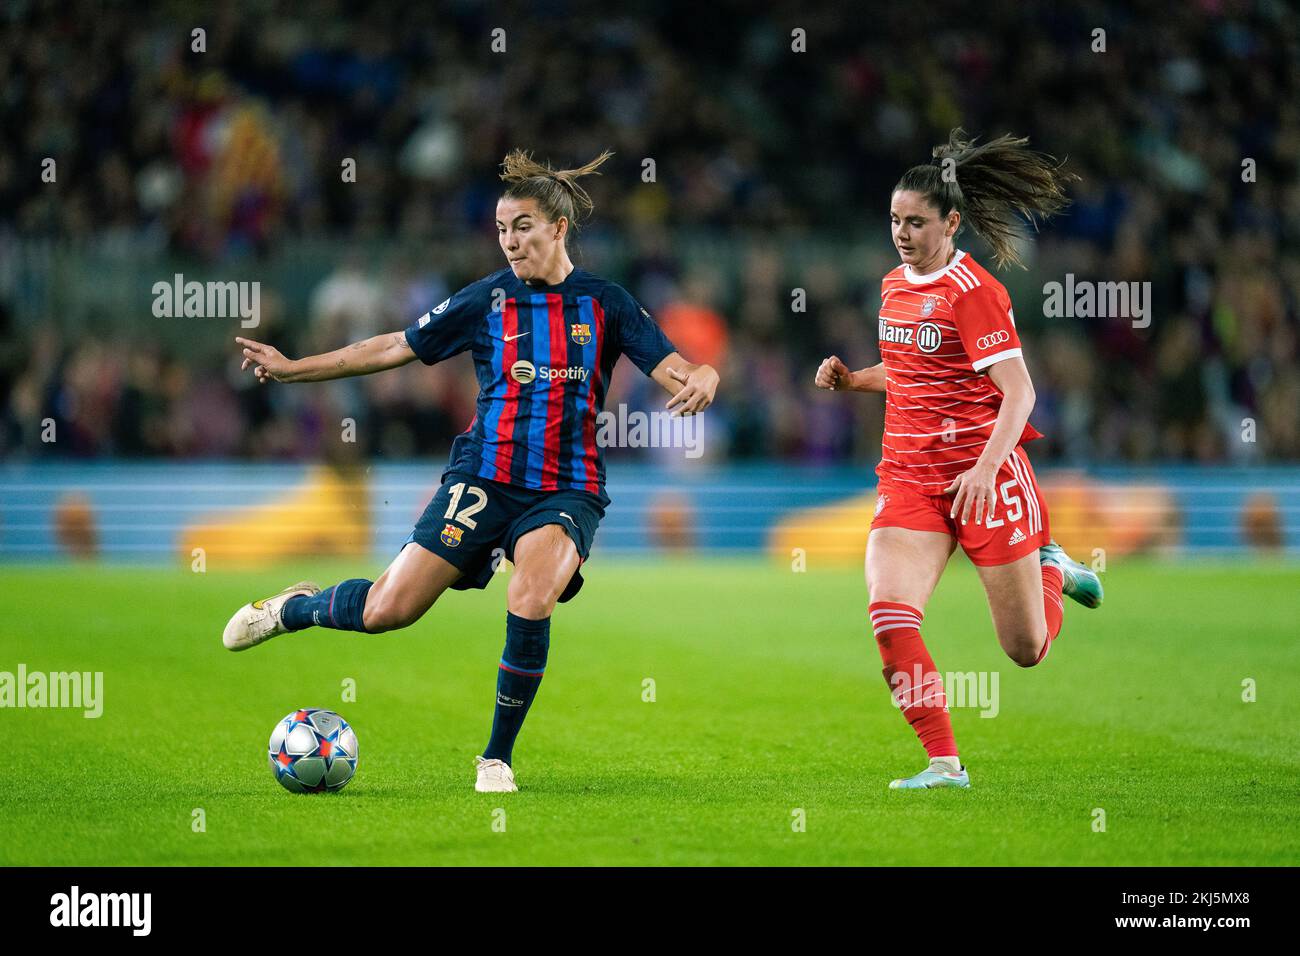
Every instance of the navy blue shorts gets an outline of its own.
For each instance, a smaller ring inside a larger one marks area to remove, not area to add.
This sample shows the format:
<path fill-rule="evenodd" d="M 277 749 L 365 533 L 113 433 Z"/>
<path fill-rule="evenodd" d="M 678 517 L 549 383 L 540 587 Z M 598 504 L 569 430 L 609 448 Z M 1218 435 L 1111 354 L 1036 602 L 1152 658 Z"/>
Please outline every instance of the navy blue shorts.
<path fill-rule="evenodd" d="M 572 489 L 545 491 L 528 489 L 460 472 L 448 472 L 404 545 L 414 542 L 454 565 L 463 575 L 451 586 L 457 590 L 484 589 L 490 583 L 501 558 L 513 561 L 515 544 L 522 535 L 545 525 L 556 524 L 564 528 L 575 544 L 581 562 L 586 560 L 605 507 L 600 496 L 584 491 Z M 580 568 L 568 583 L 558 601 L 569 601 L 583 585 Z"/>

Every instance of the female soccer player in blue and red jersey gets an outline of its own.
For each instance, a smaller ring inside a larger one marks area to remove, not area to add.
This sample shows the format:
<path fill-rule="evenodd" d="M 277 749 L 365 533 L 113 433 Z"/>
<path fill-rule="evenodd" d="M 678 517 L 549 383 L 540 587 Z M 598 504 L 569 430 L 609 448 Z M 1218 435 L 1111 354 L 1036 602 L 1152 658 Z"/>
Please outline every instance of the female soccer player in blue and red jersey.
<path fill-rule="evenodd" d="M 377 580 L 350 579 L 323 590 L 306 581 L 239 609 L 222 636 L 227 648 L 241 651 L 282 633 L 317 626 L 373 633 L 406 627 L 418 620 L 447 588 L 485 588 L 501 555 L 515 563 L 508 587 L 505 649 L 497 671 L 496 706 L 490 742 L 476 762 L 478 791 L 513 792 L 512 748 L 546 667 L 551 611 L 582 587 L 581 567 L 608 502 L 596 424 L 615 364 L 621 353 L 673 395 L 666 405 L 675 414 L 694 415 L 711 404 L 720 378 L 712 367 L 685 362 L 645 310 L 622 287 L 573 266 L 565 246 L 568 234 L 593 205 L 577 179 L 598 169 L 609 153 L 576 170 L 554 170 L 515 150 L 503 161 L 504 192 L 495 208 L 499 242 L 509 266 L 464 288 L 398 333 L 383 334 L 326 354 L 291 361 L 269 345 L 240 338 L 245 363 L 261 382 L 312 382 L 377 372 L 419 359 L 428 365 L 471 350 L 480 387 L 475 418 L 454 443 L 441 485 L 395 560 Z"/>
<path fill-rule="evenodd" d="M 991 245 L 998 264 L 1017 263 L 1015 216 L 1048 217 L 1066 205 L 1064 188 L 1070 177 L 1051 158 L 1026 149 L 1027 140 L 1005 136 L 978 147 L 954 130 L 948 144 L 932 151 L 939 164 L 912 167 L 893 189 L 890 213 L 893 240 L 903 263 L 883 278 L 879 327 L 880 365 L 852 372 L 836 355 L 824 360 L 814 380 L 821 388 L 885 393 L 886 410 L 875 515 L 868 540 L 866 572 L 872 626 L 892 694 L 930 756 L 930 766 L 913 777 L 892 781 L 890 787 L 908 789 L 970 786 L 956 746 L 942 681 L 919 633 L 925 606 L 958 543 L 980 573 L 1001 647 L 1021 667 L 1041 663 L 1063 624 L 1062 592 L 1090 608 L 1102 603 L 1102 587 L 1093 571 L 1071 559 L 1050 539 L 1047 510 L 1023 444 L 1041 436 L 1027 421 L 1035 400 L 1006 288 L 954 243 L 959 231 L 968 224 Z"/>

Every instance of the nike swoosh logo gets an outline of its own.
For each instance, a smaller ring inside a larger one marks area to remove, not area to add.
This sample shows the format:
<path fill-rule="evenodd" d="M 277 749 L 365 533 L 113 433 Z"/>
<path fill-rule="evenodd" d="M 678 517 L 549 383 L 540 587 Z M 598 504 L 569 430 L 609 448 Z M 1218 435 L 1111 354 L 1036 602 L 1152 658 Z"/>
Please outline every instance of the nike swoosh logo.
<path fill-rule="evenodd" d="M 512 336 L 508 335 L 503 337 L 503 341 L 508 342 L 512 341 L 517 338 L 522 337 L 531 333 L 526 331 L 526 332 L 517 334 Z"/>
<path fill-rule="evenodd" d="M 576 523 L 572 517 L 567 513 L 562 511 L 557 514 L 569 520 L 576 528 Z"/>

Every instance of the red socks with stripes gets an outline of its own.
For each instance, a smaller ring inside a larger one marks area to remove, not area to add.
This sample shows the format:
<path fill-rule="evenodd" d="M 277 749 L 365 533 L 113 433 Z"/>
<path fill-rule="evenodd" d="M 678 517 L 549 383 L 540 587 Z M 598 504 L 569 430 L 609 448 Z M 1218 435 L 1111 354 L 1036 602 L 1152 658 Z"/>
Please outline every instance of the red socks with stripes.
<path fill-rule="evenodd" d="M 1041 663 L 1046 657 L 1052 643 L 1061 630 L 1063 619 L 1063 605 L 1062 600 L 1063 578 L 1062 572 L 1058 568 L 1045 564 L 1041 569 L 1045 616 L 1047 627 L 1047 637 L 1034 665 Z"/>
<path fill-rule="evenodd" d="M 893 697 L 930 757 L 956 757 L 958 753 L 942 680 L 920 634 L 922 614 L 910 605 L 896 602 L 877 601 L 870 604 L 869 609 L 874 635 L 884 664 L 883 673 Z M 1062 590 L 1064 577 L 1058 568 L 1046 565 L 1041 569 L 1047 636 L 1035 665 L 1046 657 L 1052 643 L 1061 630 L 1063 618 Z"/>
<path fill-rule="evenodd" d="M 880 601 L 870 603 L 869 609 L 874 633 L 884 665 L 883 672 L 893 697 L 930 757 L 954 757 L 958 755 L 942 680 L 920 634 L 922 615 L 917 609 L 902 603 Z"/>

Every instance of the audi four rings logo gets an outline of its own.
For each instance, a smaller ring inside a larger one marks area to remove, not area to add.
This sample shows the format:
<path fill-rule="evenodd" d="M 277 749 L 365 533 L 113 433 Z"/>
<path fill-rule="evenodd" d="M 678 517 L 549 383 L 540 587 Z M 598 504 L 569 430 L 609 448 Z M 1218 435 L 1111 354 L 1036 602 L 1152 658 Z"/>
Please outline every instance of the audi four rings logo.
<path fill-rule="evenodd" d="M 976 344 L 979 349 L 983 350 L 999 344 L 1006 343 L 1009 339 L 1009 332 L 1002 330 L 982 337 L 978 339 Z"/>

